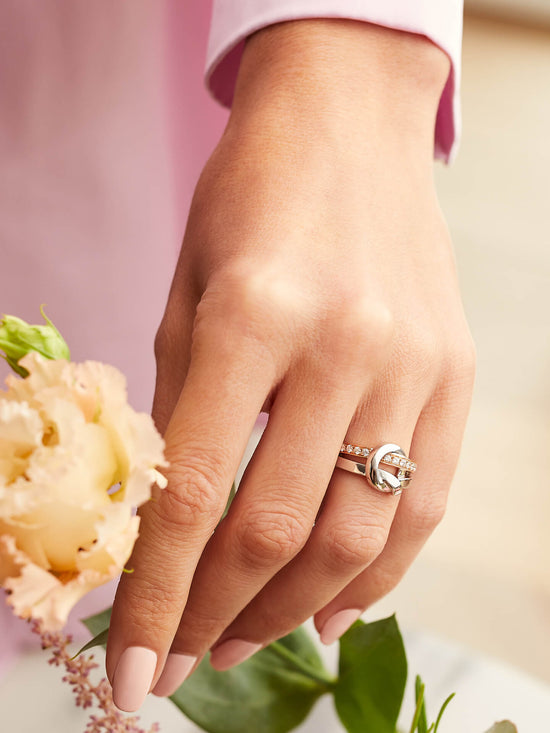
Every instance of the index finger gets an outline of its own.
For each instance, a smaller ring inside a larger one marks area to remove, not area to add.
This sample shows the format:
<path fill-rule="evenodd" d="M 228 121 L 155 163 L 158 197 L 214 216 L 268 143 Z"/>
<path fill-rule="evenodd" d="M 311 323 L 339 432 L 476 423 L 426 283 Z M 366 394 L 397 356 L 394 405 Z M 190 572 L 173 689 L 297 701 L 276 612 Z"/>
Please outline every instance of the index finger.
<path fill-rule="evenodd" d="M 185 605 L 193 574 L 201 554 L 223 512 L 230 489 L 257 417 L 274 381 L 274 366 L 255 349 L 245 338 L 236 343 L 233 335 L 229 338 L 227 325 L 219 321 L 195 333 L 187 377 L 166 432 L 166 456 L 170 464 L 167 474 L 168 486 L 140 510 L 140 535 L 128 564 L 135 572 L 120 579 L 113 608 L 107 650 L 107 674 L 113 685 L 113 698 L 118 707 L 129 712 L 137 709 L 161 672 Z"/>

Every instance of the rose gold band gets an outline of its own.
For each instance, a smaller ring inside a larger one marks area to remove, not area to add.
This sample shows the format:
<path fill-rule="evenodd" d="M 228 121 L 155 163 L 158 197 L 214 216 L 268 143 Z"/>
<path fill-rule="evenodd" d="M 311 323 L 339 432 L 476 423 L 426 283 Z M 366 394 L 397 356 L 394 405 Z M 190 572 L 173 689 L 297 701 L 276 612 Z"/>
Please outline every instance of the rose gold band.
<path fill-rule="evenodd" d="M 404 469 L 413 473 L 417 470 L 417 464 L 413 461 L 399 454 L 390 453 L 383 458 L 381 462 L 387 465 L 391 465 Z M 347 443 L 348 444 L 342 444 L 339 455 L 350 456 L 354 459 L 356 457 L 367 457 L 373 450 L 373 449 L 362 447 Z"/>
<path fill-rule="evenodd" d="M 415 462 L 411 461 L 397 444 L 385 444 L 373 449 L 356 446 L 352 444 L 344 444 L 336 463 L 337 467 L 362 476 L 366 479 L 369 485 L 381 492 L 399 495 L 403 488 L 407 487 L 417 466 Z M 397 475 L 381 468 L 381 464 L 392 466 L 398 469 Z M 365 462 L 356 459 L 365 458 Z"/>

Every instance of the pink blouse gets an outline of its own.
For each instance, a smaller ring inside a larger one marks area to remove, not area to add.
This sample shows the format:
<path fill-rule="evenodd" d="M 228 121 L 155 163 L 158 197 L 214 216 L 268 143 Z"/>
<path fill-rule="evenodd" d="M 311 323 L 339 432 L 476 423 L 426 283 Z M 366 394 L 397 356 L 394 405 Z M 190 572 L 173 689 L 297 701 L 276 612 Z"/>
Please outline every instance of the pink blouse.
<path fill-rule="evenodd" d="M 462 0 L 215 0 L 210 26 L 210 3 L 179 0 L 134 0 L 130 2 L 55 0 L 11 0 L 0 3 L 0 246 L 0 310 L 38 323 L 41 302 L 68 341 L 74 360 L 97 359 L 116 365 L 127 375 L 130 401 L 138 409 L 149 410 L 154 384 L 153 338 L 163 311 L 195 183 L 226 122 L 227 112 L 207 94 L 203 79 L 206 55 L 206 77 L 211 93 L 225 105 L 230 105 L 244 37 L 256 28 L 291 18 L 322 16 L 354 18 L 424 34 L 446 51 L 452 60 L 452 70 L 440 102 L 435 141 L 435 155 L 447 159 L 456 146 L 458 126 L 458 90 Z M 12 617 L 0 594 L 0 676 L 23 644 L 35 645 L 24 623 Z M 78 619 L 111 603 L 113 587 L 99 589 L 74 610 L 70 630 L 83 634 Z M 0 379 L 8 371 L 0 362 Z"/>

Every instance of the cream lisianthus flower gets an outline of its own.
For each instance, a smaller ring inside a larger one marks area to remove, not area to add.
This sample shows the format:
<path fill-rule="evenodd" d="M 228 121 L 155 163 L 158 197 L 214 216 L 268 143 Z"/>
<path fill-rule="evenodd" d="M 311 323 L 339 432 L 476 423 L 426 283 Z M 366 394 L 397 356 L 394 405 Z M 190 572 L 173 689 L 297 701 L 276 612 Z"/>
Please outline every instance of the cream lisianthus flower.
<path fill-rule="evenodd" d="M 24 379 L 13 376 L 6 378 L 7 391 L 0 391 L 0 583 L 9 593 L 8 602 L 19 617 L 40 619 L 47 629 L 59 629 L 63 626 L 73 605 L 86 593 L 116 576 L 129 557 L 138 534 L 139 518 L 131 510 L 150 498 L 152 484 L 165 485 L 164 477 L 155 469 L 166 465 L 163 455 L 163 442 L 149 415 L 135 412 L 127 403 L 125 378 L 116 368 L 97 362 L 74 363 L 63 360 L 49 360 L 32 351 L 18 362 L 30 375 Z"/>

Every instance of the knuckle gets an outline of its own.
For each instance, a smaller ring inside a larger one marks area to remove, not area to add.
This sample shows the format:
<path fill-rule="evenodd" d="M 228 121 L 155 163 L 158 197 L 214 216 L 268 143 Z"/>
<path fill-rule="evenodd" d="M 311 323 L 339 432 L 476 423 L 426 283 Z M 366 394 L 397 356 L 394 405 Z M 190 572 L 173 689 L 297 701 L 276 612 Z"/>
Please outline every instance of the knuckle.
<path fill-rule="evenodd" d="M 235 324 L 250 329 L 259 318 L 263 324 L 267 322 L 276 322 L 296 317 L 303 312 L 302 307 L 306 299 L 303 291 L 288 273 L 283 271 L 278 266 L 260 265 L 254 262 L 241 261 L 232 263 L 217 274 L 217 283 L 223 295 L 224 312 L 230 315 Z"/>
<path fill-rule="evenodd" d="M 348 316 L 352 325 L 362 337 L 362 341 L 366 342 L 370 345 L 386 345 L 390 343 L 394 335 L 395 325 L 394 315 L 391 308 L 381 301 L 363 296 L 355 300 Z"/>
<path fill-rule="evenodd" d="M 189 464 L 182 465 L 178 463 L 171 463 L 168 486 L 161 491 L 158 506 L 163 525 L 173 526 L 177 529 L 183 527 L 187 528 L 198 525 L 202 526 L 216 523 L 224 508 L 224 504 L 219 480 L 215 473 L 205 465 Z"/>
<path fill-rule="evenodd" d="M 364 568 L 371 564 L 381 553 L 387 540 L 387 534 L 383 527 L 375 525 L 369 525 L 353 527 L 349 525 L 335 526 L 328 530 L 326 535 L 324 552 L 326 565 L 332 570 L 336 570 L 347 567 L 351 569 Z"/>
<path fill-rule="evenodd" d="M 258 266 L 256 262 L 233 262 L 217 272 L 210 278 L 207 290 L 197 308 L 193 332 L 193 344 L 215 340 L 218 351 L 224 350 L 228 357 L 234 356 L 235 351 L 248 352 L 253 347 L 256 362 L 263 362 L 268 368 L 281 362 L 289 352 L 293 341 L 290 336 L 302 327 L 307 320 L 311 305 L 309 297 L 302 292 L 290 276 L 266 265 Z"/>
<path fill-rule="evenodd" d="M 139 584 L 127 583 L 125 588 L 124 605 L 124 624 L 127 628 L 140 629 L 155 629 L 155 634 L 159 637 L 172 633 L 172 615 L 182 611 L 176 598 L 165 589 L 161 588 L 155 580 L 148 580 L 141 575 Z M 159 613 L 160 608 L 163 612 Z"/>
<path fill-rule="evenodd" d="M 353 369 L 358 366 L 363 371 L 367 360 L 371 369 L 386 359 L 394 336 L 394 316 L 392 310 L 379 300 L 362 295 L 352 296 L 348 294 L 342 297 L 338 310 L 338 318 L 331 320 L 330 336 L 331 350 L 334 359 L 343 369 L 347 365 Z"/>
<path fill-rule="evenodd" d="M 213 635 L 216 631 L 220 632 L 227 623 L 227 619 L 221 609 L 213 608 L 211 604 L 208 607 L 202 610 L 195 606 L 192 608 L 186 607 L 183 615 L 176 635 L 175 646 L 178 646 L 187 653 L 200 651 L 203 646 L 203 642 L 211 639 Z"/>
<path fill-rule="evenodd" d="M 307 540 L 308 534 L 303 521 L 297 517 L 287 513 L 259 511 L 251 511 L 240 517 L 236 539 L 241 557 L 246 565 L 259 568 L 266 567 L 282 566 L 295 556 L 302 548 Z"/>

